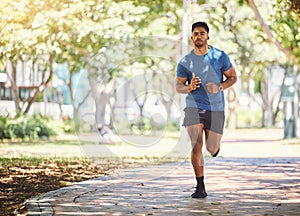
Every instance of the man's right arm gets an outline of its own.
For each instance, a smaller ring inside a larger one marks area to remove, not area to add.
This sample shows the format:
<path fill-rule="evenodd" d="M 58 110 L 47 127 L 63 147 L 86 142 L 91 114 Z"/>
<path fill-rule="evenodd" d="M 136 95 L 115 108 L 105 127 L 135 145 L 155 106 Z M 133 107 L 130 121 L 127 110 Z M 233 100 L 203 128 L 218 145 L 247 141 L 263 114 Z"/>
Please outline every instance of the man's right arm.
<path fill-rule="evenodd" d="M 177 93 L 179 93 L 186 94 L 191 92 L 191 87 L 190 85 L 186 85 L 187 78 L 182 78 L 177 76 L 176 79 L 176 89 Z"/>
<path fill-rule="evenodd" d="M 178 93 L 187 94 L 194 90 L 195 90 L 200 87 L 201 80 L 197 77 L 193 77 L 190 84 L 186 84 L 187 78 L 178 77 L 177 75 L 176 80 L 176 90 Z"/>

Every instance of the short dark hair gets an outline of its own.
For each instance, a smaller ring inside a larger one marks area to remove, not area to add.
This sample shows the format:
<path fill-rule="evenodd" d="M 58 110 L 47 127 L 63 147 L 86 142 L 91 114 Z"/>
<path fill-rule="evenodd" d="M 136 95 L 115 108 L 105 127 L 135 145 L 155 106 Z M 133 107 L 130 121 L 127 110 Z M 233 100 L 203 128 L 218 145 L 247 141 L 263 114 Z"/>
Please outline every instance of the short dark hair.
<path fill-rule="evenodd" d="M 196 27 L 203 27 L 207 32 L 208 34 L 209 32 L 209 28 L 206 22 L 204 22 L 198 21 L 200 22 L 196 22 L 192 24 L 192 33 Z"/>

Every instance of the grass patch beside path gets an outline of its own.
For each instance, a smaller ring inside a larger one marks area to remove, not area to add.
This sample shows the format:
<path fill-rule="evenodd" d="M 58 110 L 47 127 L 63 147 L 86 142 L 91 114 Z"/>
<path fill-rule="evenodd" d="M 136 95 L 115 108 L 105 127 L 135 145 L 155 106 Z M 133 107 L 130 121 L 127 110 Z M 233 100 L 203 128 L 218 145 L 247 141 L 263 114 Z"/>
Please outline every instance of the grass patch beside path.
<path fill-rule="evenodd" d="M 170 162 L 172 159 L 163 159 L 156 157 L 117 158 L 103 158 L 96 161 L 92 161 L 84 157 L 76 141 L 61 141 L 47 143 L 43 141 L 36 143 L 4 143 L 0 144 L 0 150 L 1 154 L 0 159 L 0 215 L 13 215 L 17 212 L 20 215 L 26 215 L 25 201 L 28 199 L 50 191 L 55 190 L 73 183 L 112 174 L 118 170 L 145 166 Z"/>

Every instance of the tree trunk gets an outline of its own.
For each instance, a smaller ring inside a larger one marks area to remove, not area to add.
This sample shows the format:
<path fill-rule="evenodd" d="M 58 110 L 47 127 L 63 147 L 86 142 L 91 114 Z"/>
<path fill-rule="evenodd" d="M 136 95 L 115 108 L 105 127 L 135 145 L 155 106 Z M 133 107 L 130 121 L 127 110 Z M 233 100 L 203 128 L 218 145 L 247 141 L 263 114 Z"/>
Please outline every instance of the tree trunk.
<path fill-rule="evenodd" d="M 236 91 L 235 92 L 234 88 L 229 88 L 231 89 L 228 89 L 227 99 L 229 104 L 228 105 L 229 108 L 227 109 L 229 110 L 228 121 L 227 120 L 228 124 L 227 127 L 231 129 L 235 129 L 237 128 L 236 115 L 236 110 L 238 106 L 238 103 Z"/>
<path fill-rule="evenodd" d="M 272 119 L 272 123 L 273 127 L 275 125 L 277 116 L 280 110 L 280 107 L 279 107 L 281 103 L 282 94 L 285 80 L 285 78 L 287 74 L 287 70 L 285 70 L 284 76 L 280 89 L 280 94 L 278 102 L 276 106 L 276 109 L 273 115 Z"/>
<path fill-rule="evenodd" d="M 111 119 L 110 124 L 111 128 L 115 127 L 114 126 L 115 116 L 115 109 L 117 98 L 116 82 L 113 80 L 112 79 L 113 85 L 112 83 L 113 89 L 113 99 L 109 97 L 108 100 L 109 105 L 111 110 L 111 117 L 110 121 Z"/>
<path fill-rule="evenodd" d="M 168 75 L 158 74 L 156 74 L 154 75 L 159 77 L 159 86 L 160 92 L 159 90 L 161 100 L 165 107 L 168 114 L 168 124 L 170 120 L 171 108 L 171 107 L 173 103 L 176 92 L 174 89 L 175 83 L 174 84 L 174 79 L 171 78 L 173 77 L 168 77 Z M 168 96 L 170 96 L 170 97 L 166 99 L 166 95 L 163 93 L 167 90 L 169 90 L 170 88 L 170 92 Z"/>
<path fill-rule="evenodd" d="M 39 86 L 34 89 L 31 93 L 31 95 L 26 101 L 24 105 L 25 106 L 26 106 L 23 112 L 24 114 L 29 112 L 30 108 L 32 105 L 36 100 L 40 93 L 43 92 L 46 87 L 52 79 L 53 73 L 53 60 L 51 56 L 49 58 L 49 74 L 48 78 L 44 81 L 44 76 L 43 74 L 43 78 Z M 47 71 L 42 72 L 45 74 L 46 72 Z"/>
<path fill-rule="evenodd" d="M 140 113 L 139 120 L 139 129 L 142 130 L 144 129 L 144 107 L 148 97 L 149 92 L 148 89 L 149 89 L 148 87 L 150 82 L 147 82 L 147 72 L 145 72 L 143 73 L 145 74 L 136 76 L 135 78 L 129 81 L 129 85 L 131 92 L 133 95 L 135 101 L 139 108 Z M 138 84 L 142 84 L 145 88 L 144 94 L 142 99 L 139 100 L 140 95 L 138 95 L 140 89 L 138 88 L 137 87 Z M 139 80 L 141 75 L 143 79 L 143 81 Z"/>
<path fill-rule="evenodd" d="M 99 85 L 96 80 L 96 75 L 91 71 L 92 69 L 89 70 L 89 75 L 88 77 L 91 89 L 91 92 L 93 96 L 95 104 L 96 109 L 95 114 L 95 124 L 105 124 L 105 108 L 108 103 L 109 97 L 104 91 L 106 87 L 104 86 L 106 86 L 103 82 L 102 85 Z"/>
<path fill-rule="evenodd" d="M 17 63 L 12 60 L 8 61 L 10 62 L 12 68 L 12 72 L 11 77 L 7 72 L 8 77 L 10 80 L 13 94 L 14 98 L 15 106 L 16 110 L 20 115 L 21 113 L 21 108 L 22 110 L 20 97 L 19 93 L 19 89 L 17 85 L 17 74 L 16 65 Z"/>

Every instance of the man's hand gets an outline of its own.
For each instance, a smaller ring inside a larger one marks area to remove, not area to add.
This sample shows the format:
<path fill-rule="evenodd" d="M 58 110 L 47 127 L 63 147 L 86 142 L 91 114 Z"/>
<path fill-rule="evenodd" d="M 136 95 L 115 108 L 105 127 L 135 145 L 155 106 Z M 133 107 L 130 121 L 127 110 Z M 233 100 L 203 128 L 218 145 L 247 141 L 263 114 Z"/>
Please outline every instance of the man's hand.
<path fill-rule="evenodd" d="M 195 73 L 193 73 L 191 82 L 188 87 L 189 87 L 190 92 L 194 90 L 195 90 L 200 87 L 201 81 L 201 79 L 200 78 L 195 76 Z"/>
<path fill-rule="evenodd" d="M 207 89 L 211 94 L 215 94 L 219 92 L 219 86 L 217 84 L 210 82 L 209 81 L 206 85 Z"/>
<path fill-rule="evenodd" d="M 178 77 L 177 75 L 176 80 L 176 90 L 178 93 L 187 94 L 195 90 L 200 87 L 201 82 L 201 78 L 200 80 L 198 76 L 197 78 L 193 72 L 192 77 L 190 84 L 187 85 L 186 82 L 187 82 L 187 78 Z"/>

